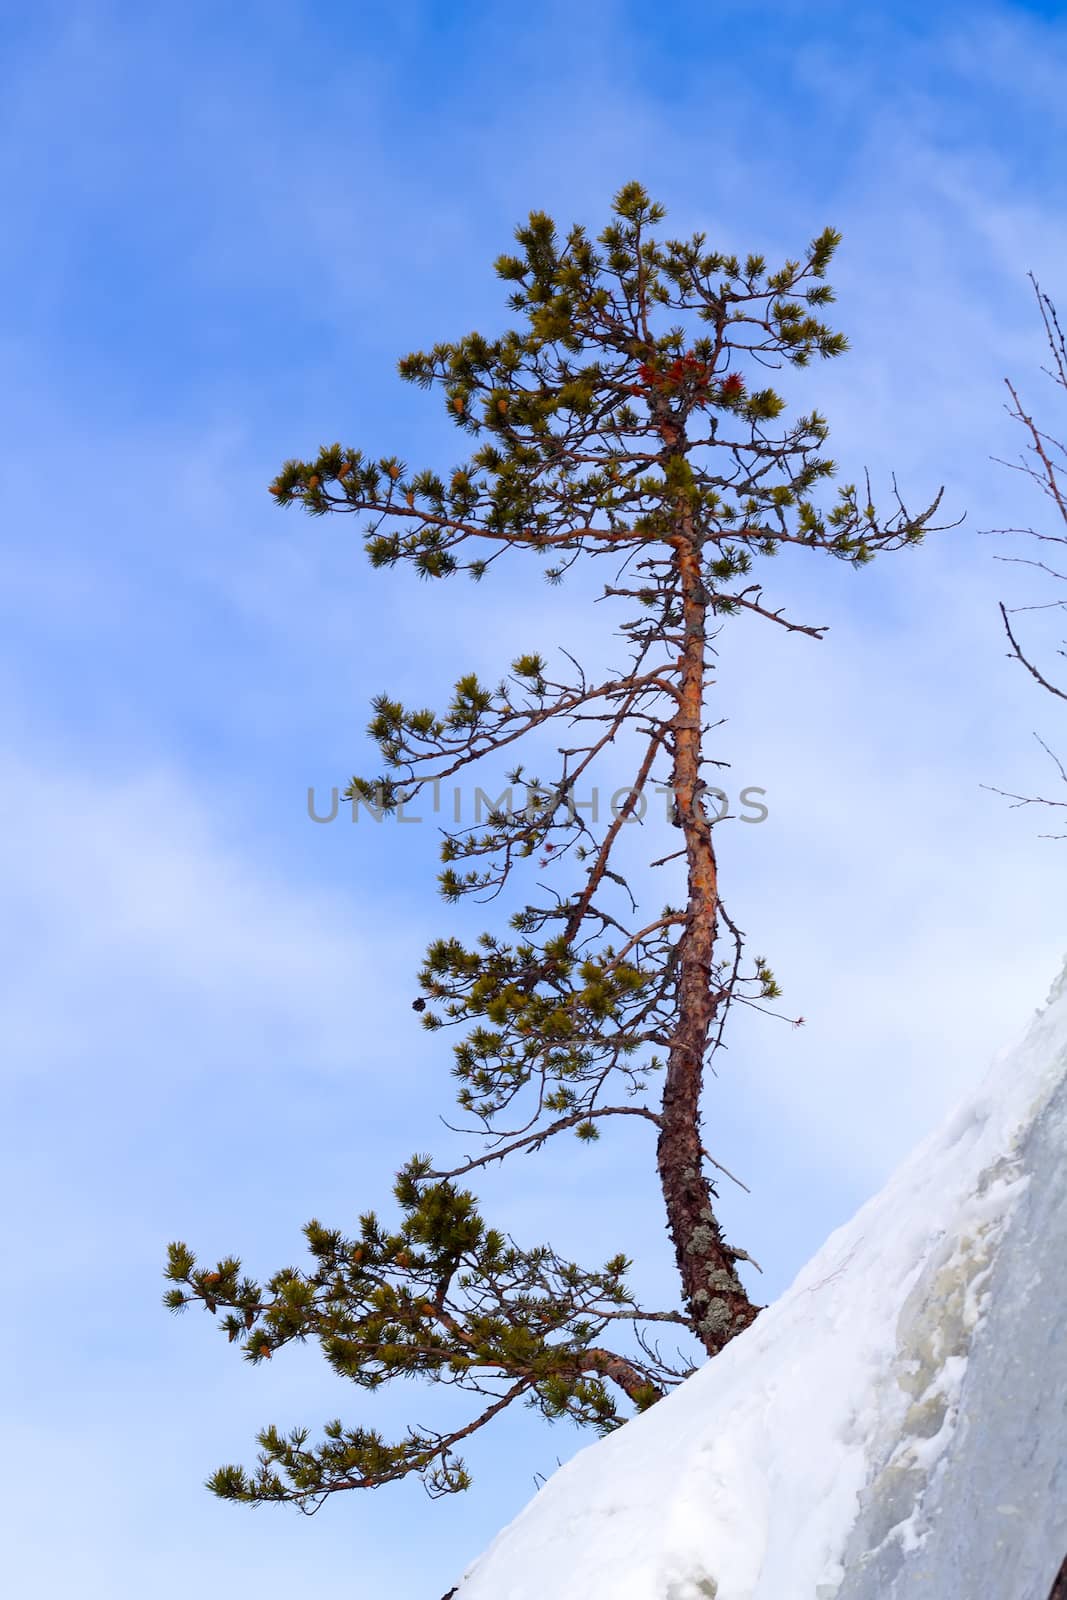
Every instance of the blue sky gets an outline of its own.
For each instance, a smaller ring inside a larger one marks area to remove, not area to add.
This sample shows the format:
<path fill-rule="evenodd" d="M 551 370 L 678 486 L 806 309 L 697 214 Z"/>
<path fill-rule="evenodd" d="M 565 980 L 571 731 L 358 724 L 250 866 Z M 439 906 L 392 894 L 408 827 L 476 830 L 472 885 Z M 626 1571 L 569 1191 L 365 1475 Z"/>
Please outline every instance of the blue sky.
<path fill-rule="evenodd" d="M 741 628 L 721 645 L 723 748 L 741 781 L 768 789 L 769 822 L 722 837 L 729 896 L 808 1027 L 743 1027 L 709 1099 L 708 1142 L 754 1193 L 724 1199 L 729 1229 L 762 1263 L 773 1295 L 970 1083 L 1040 1001 L 1063 952 L 1061 850 L 979 786 L 1043 781 L 1033 728 L 1055 738 L 1055 712 L 1004 658 L 994 603 L 1033 597 L 978 529 L 1040 517 L 1023 484 L 989 460 L 1019 448 L 1002 410 L 1005 374 L 1041 401 L 1041 347 L 1026 271 L 1067 304 L 1063 152 L 1067 19 L 1059 7 L 550 4 L 520 11 L 489 4 L 143 6 L 68 3 L 7 10 L 0 152 L 6 220 L 0 254 L 4 524 L 0 544 L 0 867 L 4 882 L 4 1356 L 6 1567 L 19 1595 L 109 1600 L 254 1584 L 264 1600 L 322 1580 L 355 1599 L 434 1600 L 581 1436 L 516 1417 L 471 1451 L 476 1486 L 463 1500 L 430 1504 L 414 1486 L 336 1499 L 317 1518 L 219 1505 L 199 1485 L 221 1460 L 249 1460 L 255 1427 L 368 1412 L 305 1351 L 252 1373 L 196 1315 L 173 1321 L 158 1307 L 164 1242 L 180 1235 L 205 1253 L 239 1249 L 254 1271 L 299 1259 L 299 1225 L 313 1214 L 340 1224 L 386 1197 L 390 1172 L 413 1148 L 443 1148 L 447 1065 L 407 1007 L 422 945 L 449 922 L 432 889 L 433 832 L 310 825 L 304 797 L 361 767 L 368 696 L 495 670 L 519 647 L 569 645 L 589 632 L 577 592 L 531 591 L 517 569 L 479 591 L 368 571 L 353 527 L 278 513 L 264 491 L 280 461 L 334 439 L 439 465 L 459 455 L 438 403 L 395 379 L 400 353 L 505 318 L 491 261 L 532 206 L 599 228 L 618 185 L 638 176 L 668 205 L 673 232 L 701 227 L 727 248 L 792 254 L 828 222 L 846 234 L 833 276 L 851 355 L 799 378 L 795 403 L 827 412 L 841 465 L 929 494 L 941 481 L 960 530 L 861 573 L 783 565 L 795 604 L 832 629 L 822 645 Z M 642 1139 L 560 1150 L 485 1181 L 485 1204 L 521 1236 L 550 1235 L 587 1261 L 626 1247 L 651 1293 L 669 1291 L 661 1221 Z M 375 1403 L 385 1430 L 434 1413 L 411 1389 Z"/>

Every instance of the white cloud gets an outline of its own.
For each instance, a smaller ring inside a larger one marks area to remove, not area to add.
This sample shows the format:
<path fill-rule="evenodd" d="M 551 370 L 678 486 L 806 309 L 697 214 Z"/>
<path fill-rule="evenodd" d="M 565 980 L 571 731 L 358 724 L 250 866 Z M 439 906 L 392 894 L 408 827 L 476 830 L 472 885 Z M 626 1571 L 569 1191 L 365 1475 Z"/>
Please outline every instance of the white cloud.
<path fill-rule="evenodd" d="M 372 992 L 379 1004 L 399 980 L 389 959 L 391 936 L 380 904 L 374 910 L 373 936 L 360 924 L 360 897 L 285 881 L 240 834 L 240 819 L 175 771 L 157 770 L 125 777 L 105 776 L 78 768 L 57 748 L 48 760 L 7 755 L 2 762 L 0 842 L 7 915 L 3 953 L 8 1039 L 6 1070 L 16 1074 L 75 1068 L 99 1072 L 100 1054 L 132 1050 L 165 1057 L 168 1073 L 184 1070 L 169 1029 L 236 1071 L 256 1069 L 272 1057 L 302 1055 L 319 1072 L 359 1069 L 353 1024 Z"/>

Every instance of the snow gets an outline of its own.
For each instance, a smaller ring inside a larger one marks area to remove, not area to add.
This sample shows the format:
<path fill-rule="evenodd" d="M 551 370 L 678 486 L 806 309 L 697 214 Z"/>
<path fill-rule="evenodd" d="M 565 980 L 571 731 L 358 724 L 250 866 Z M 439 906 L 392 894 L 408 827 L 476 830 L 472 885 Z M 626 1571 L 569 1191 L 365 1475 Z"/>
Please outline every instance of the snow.
<path fill-rule="evenodd" d="M 787 1292 L 740 1337 L 665 1400 L 563 1466 L 466 1574 L 456 1600 L 858 1600 L 924 1594 L 969 1600 L 982 1591 L 963 1571 L 981 1521 L 989 1522 L 987 1545 L 971 1561 L 1000 1559 L 1012 1579 L 992 1586 L 1002 1600 L 1045 1600 L 1065 1542 L 1062 1484 L 1067 1472 L 1065 1349 L 1060 1317 L 1067 1196 L 1062 1175 L 1067 1094 L 1067 967 L 1019 1046 L 999 1057 L 983 1085 L 898 1170 L 883 1191 L 833 1234 Z"/>

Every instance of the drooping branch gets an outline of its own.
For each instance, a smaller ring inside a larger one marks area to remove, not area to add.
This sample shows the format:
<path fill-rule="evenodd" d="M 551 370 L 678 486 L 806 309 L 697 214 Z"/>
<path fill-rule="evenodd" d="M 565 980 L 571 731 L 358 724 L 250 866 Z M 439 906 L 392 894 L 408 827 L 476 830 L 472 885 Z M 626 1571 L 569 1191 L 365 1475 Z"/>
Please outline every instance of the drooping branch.
<path fill-rule="evenodd" d="M 678 1378 L 637 1339 L 645 1358 L 605 1347 L 601 1339 L 610 1325 L 668 1321 L 689 1329 L 688 1320 L 678 1312 L 645 1312 L 624 1284 L 628 1261 L 617 1256 L 600 1271 L 584 1270 L 543 1246 L 525 1251 L 485 1225 L 469 1193 L 433 1179 L 425 1159 L 416 1159 L 399 1175 L 395 1191 L 403 1214 L 399 1228 L 387 1232 L 371 1212 L 363 1217 L 357 1239 L 310 1222 L 303 1231 L 315 1263 L 311 1271 L 283 1268 L 264 1286 L 242 1274 L 239 1258 L 222 1258 L 212 1270 L 201 1269 L 184 1243 L 169 1246 L 167 1306 L 176 1311 L 200 1302 L 253 1365 L 271 1359 L 288 1344 L 315 1338 L 334 1370 L 369 1391 L 394 1375 L 414 1375 L 488 1399 L 468 1422 L 445 1434 L 417 1427 L 391 1445 L 372 1430 L 327 1423 L 322 1443 L 308 1449 L 306 1428 L 283 1435 L 271 1427 L 260 1434 L 261 1456 L 255 1474 L 230 1465 L 217 1471 L 210 1484 L 221 1497 L 246 1501 L 289 1500 L 314 1508 L 338 1489 L 378 1486 L 414 1473 L 432 1494 L 455 1492 L 470 1481 L 454 1447 L 521 1397 L 550 1418 L 567 1416 L 608 1432 L 623 1420 L 605 1380 L 641 1410 L 657 1401 Z"/>

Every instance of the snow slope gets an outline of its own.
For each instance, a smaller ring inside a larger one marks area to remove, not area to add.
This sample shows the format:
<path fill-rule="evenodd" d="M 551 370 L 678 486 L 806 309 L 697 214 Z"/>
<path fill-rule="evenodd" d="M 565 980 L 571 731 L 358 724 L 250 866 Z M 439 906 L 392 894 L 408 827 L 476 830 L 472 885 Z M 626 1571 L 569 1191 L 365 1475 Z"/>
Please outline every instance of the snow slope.
<path fill-rule="evenodd" d="M 836 1231 L 791 1287 L 750 1329 L 664 1401 L 563 1466 L 466 1574 L 456 1600 L 901 1600 L 922 1594 L 942 1600 L 1044 1600 L 1067 1546 L 1067 1347 L 1060 1311 L 1067 1268 L 1067 968 L 1019 1046 L 1001 1056 L 983 1085 L 846 1226 Z"/>

